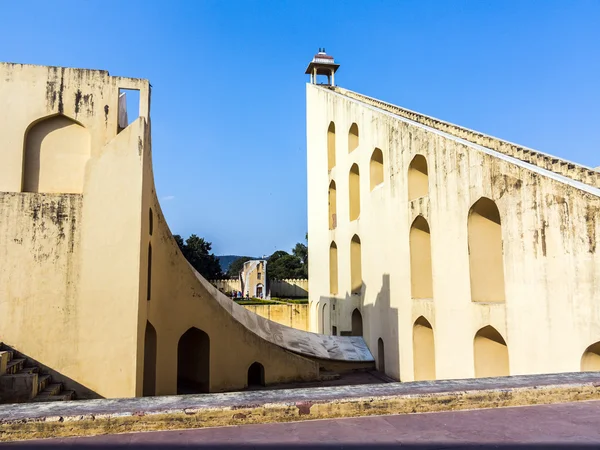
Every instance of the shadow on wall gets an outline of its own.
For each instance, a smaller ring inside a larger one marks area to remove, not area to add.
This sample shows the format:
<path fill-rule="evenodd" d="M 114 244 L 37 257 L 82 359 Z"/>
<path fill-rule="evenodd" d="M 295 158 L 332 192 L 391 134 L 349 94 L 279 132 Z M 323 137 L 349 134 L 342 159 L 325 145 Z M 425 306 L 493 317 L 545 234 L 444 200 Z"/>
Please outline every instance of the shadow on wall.
<path fill-rule="evenodd" d="M 396 380 L 400 381 L 399 338 L 398 326 L 399 324 L 399 314 L 398 309 L 391 306 L 390 274 L 383 274 L 381 284 L 374 303 L 369 305 L 363 305 L 364 297 L 361 298 L 362 313 L 364 320 L 364 325 L 365 339 L 376 361 L 376 366 L 379 371 Z M 363 283 L 363 296 L 367 293 L 367 286 Z M 370 329 L 370 324 L 374 325 L 374 329 Z"/>
<path fill-rule="evenodd" d="M 399 317 L 398 308 L 391 308 L 390 279 L 390 274 L 383 274 L 382 282 L 373 304 L 364 305 L 364 301 L 368 287 L 363 281 L 356 294 L 346 293 L 344 298 L 337 297 L 334 301 L 329 297 L 321 297 L 317 306 L 318 330 L 324 334 L 335 334 L 343 336 L 363 336 L 376 362 L 376 368 L 391 378 L 400 381 L 399 338 L 398 327 Z M 342 310 L 350 317 L 342 318 L 333 308 L 333 304 L 341 306 L 338 311 Z M 355 304 L 358 296 L 358 306 L 350 311 L 345 308 L 341 308 L 342 304 Z M 347 329 L 349 324 L 352 329 Z M 373 330 L 369 324 L 373 324 Z"/>
<path fill-rule="evenodd" d="M 77 382 L 65 375 L 45 365 L 8 345 L 3 344 L 4 348 L 14 352 L 14 358 L 22 358 L 27 360 L 26 366 L 39 366 L 41 373 L 50 375 L 53 383 L 62 383 L 64 390 L 70 390 L 75 391 L 76 397 L 78 400 L 87 399 L 103 399 L 104 397 L 87 387 Z"/>

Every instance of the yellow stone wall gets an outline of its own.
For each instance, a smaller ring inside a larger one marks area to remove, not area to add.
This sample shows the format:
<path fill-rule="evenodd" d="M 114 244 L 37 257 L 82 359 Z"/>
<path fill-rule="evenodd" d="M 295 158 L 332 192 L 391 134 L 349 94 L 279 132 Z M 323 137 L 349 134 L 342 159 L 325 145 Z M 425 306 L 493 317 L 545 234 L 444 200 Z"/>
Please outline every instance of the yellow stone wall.
<path fill-rule="evenodd" d="M 244 305 L 244 307 L 258 315 L 278 323 L 301 330 L 308 331 L 308 305 L 304 304 L 296 305 L 282 305 Z"/>

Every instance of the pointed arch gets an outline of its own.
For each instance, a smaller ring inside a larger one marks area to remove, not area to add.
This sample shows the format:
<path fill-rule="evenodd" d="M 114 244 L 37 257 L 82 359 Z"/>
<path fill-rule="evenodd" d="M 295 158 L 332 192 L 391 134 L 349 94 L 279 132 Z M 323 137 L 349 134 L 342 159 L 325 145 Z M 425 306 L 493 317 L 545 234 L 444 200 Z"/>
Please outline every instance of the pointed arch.
<path fill-rule="evenodd" d="M 486 377 L 507 376 L 510 374 L 509 367 L 509 358 L 507 345 L 501 334 L 493 326 L 487 326 L 480 329 L 476 334 L 474 340 L 474 349 L 475 377 L 479 378 Z"/>
<path fill-rule="evenodd" d="M 411 294 L 412 298 L 425 298 L 429 299 L 433 298 L 433 286 L 430 231 L 429 226 L 424 217 L 420 215 L 414 220 L 409 233 L 410 252 L 411 284 Z"/>
<path fill-rule="evenodd" d="M 380 372 L 385 374 L 385 358 L 384 343 L 381 337 L 378 340 L 377 364 L 377 370 Z"/>
<path fill-rule="evenodd" d="M 330 183 L 328 193 L 329 220 L 329 229 L 332 230 L 336 228 L 337 224 L 337 204 L 336 197 L 337 199 L 336 190 L 336 184 L 333 179 Z"/>
<path fill-rule="evenodd" d="M 361 205 L 360 196 L 360 174 L 358 165 L 356 163 L 351 166 L 349 173 L 349 220 L 352 221 L 358 219 L 360 212 Z"/>
<path fill-rule="evenodd" d="M 89 132 L 81 123 L 61 114 L 46 117 L 31 124 L 25 132 L 22 189 L 25 192 L 56 193 L 71 193 L 78 194 L 83 193 L 85 173 L 85 167 L 91 155 L 91 137 Z"/>
<path fill-rule="evenodd" d="M 383 183 L 384 179 L 384 169 L 383 154 L 381 149 L 375 148 L 371 156 L 370 163 L 370 189 L 371 191 L 377 186 Z"/>
<path fill-rule="evenodd" d="M 144 346 L 144 361 L 143 384 L 143 396 L 154 396 L 156 388 L 156 369 L 157 347 L 157 336 L 156 331 L 152 324 L 148 321 L 147 322 L 145 331 Z"/>
<path fill-rule="evenodd" d="M 470 209 L 468 219 L 468 244 L 470 275 L 471 298 L 472 302 L 505 302 L 505 296 L 503 252 L 502 232 L 500 214 L 495 202 L 488 198 L 482 196 Z"/>
<path fill-rule="evenodd" d="M 324 302 L 322 310 L 322 333 L 325 334 L 330 334 L 330 307 L 328 303 L 329 302 Z"/>
<path fill-rule="evenodd" d="M 328 165 L 328 170 L 331 170 L 336 164 L 336 152 L 335 129 L 335 125 L 333 121 L 329 125 L 327 133 L 327 143 Z"/>
<path fill-rule="evenodd" d="M 338 293 L 338 262 L 337 245 L 333 240 L 330 245 L 329 256 L 329 270 L 330 278 L 329 276 L 330 284 L 330 294 L 335 295 Z"/>
<path fill-rule="evenodd" d="M 351 318 L 352 330 L 352 336 L 363 336 L 363 324 L 362 315 L 359 310 L 357 308 L 353 310 Z"/>
<path fill-rule="evenodd" d="M 356 123 L 352 123 L 349 130 L 348 135 L 348 153 L 350 153 L 358 147 L 359 143 L 359 132 L 358 127 Z"/>
<path fill-rule="evenodd" d="M 422 155 L 419 154 L 414 157 L 409 165 L 408 174 L 408 199 L 411 201 L 428 195 L 428 167 L 426 158 Z"/>
<path fill-rule="evenodd" d="M 207 333 L 195 327 L 191 327 L 179 339 L 177 351 L 177 394 L 206 393 L 210 391 L 210 339 Z"/>
<path fill-rule="evenodd" d="M 414 323 L 413 328 L 413 350 L 414 372 L 414 377 L 415 381 L 426 380 L 434 380 L 436 377 L 435 350 L 434 332 L 430 322 L 421 315 Z"/>
<path fill-rule="evenodd" d="M 600 371 L 600 340 L 587 348 L 582 356 L 581 363 L 581 371 Z"/>
<path fill-rule="evenodd" d="M 362 290 L 363 281 L 362 280 L 362 262 L 361 241 L 357 234 L 352 237 L 351 244 L 350 252 L 351 260 L 351 290 L 352 294 L 360 294 Z"/>

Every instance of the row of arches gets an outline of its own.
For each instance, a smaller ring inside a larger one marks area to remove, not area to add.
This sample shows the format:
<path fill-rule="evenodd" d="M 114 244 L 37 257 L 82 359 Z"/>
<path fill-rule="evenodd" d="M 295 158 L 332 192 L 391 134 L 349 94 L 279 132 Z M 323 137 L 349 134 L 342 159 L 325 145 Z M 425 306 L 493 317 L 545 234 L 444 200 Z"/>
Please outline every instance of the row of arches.
<path fill-rule="evenodd" d="M 476 378 L 503 376 L 510 376 L 509 354 L 506 342 L 500 333 L 493 327 L 488 325 L 478 330 L 473 339 L 474 371 Z M 436 379 L 435 352 L 435 342 L 433 328 L 428 320 L 421 316 L 413 324 L 413 353 L 414 375 L 415 381 Z M 589 346 L 582 355 L 580 366 L 580 371 L 600 371 L 600 341 Z"/>
<path fill-rule="evenodd" d="M 410 163 L 408 171 L 408 195 L 409 201 L 411 201 L 428 195 L 428 176 L 427 161 L 423 155 L 416 155 Z M 360 215 L 361 206 L 360 189 L 360 172 L 358 164 L 354 163 L 349 170 L 348 194 L 349 202 L 349 221 L 357 220 Z M 375 148 L 371 156 L 369 165 L 370 185 L 370 191 L 372 191 L 384 182 L 384 168 L 383 153 L 381 149 Z M 329 186 L 328 194 L 329 204 L 329 229 L 335 229 L 337 225 L 337 188 L 335 180 L 331 180 Z"/>
<path fill-rule="evenodd" d="M 361 210 L 360 189 L 360 172 L 358 164 L 354 163 L 351 167 L 349 173 L 349 220 L 352 221 L 358 219 Z M 383 152 L 377 147 L 371 156 L 370 165 L 370 190 L 372 191 L 378 186 L 383 183 L 384 176 L 383 159 Z M 329 229 L 335 229 L 337 225 L 337 189 L 335 180 L 331 180 L 329 186 L 328 194 L 329 204 Z"/>
<path fill-rule="evenodd" d="M 179 339 L 177 349 L 177 394 L 210 393 L 210 339 L 208 334 L 195 327 L 190 327 Z M 153 325 L 148 321 L 145 329 L 143 392 L 144 397 L 156 395 L 157 342 L 157 333 Z M 247 384 L 249 388 L 261 386 L 265 386 L 265 373 L 264 366 L 259 362 L 253 362 L 249 367 L 247 373 Z"/>
<path fill-rule="evenodd" d="M 362 255 L 361 242 L 358 235 L 354 235 L 350 242 L 350 278 L 351 284 L 350 289 L 352 294 L 360 294 L 363 285 L 362 278 Z M 330 292 L 333 296 L 339 293 L 338 278 L 338 249 L 336 244 L 333 240 L 330 245 L 329 254 L 329 278 Z"/>
<path fill-rule="evenodd" d="M 471 300 L 475 302 L 505 302 L 504 270 L 501 223 L 499 210 L 492 200 L 482 197 L 470 209 L 467 220 L 468 236 L 468 248 L 470 276 Z M 420 214 L 413 222 L 410 228 L 409 237 L 411 288 L 411 297 L 417 299 L 433 299 L 433 282 L 431 232 L 428 221 Z M 355 294 L 360 293 L 362 285 L 362 258 L 361 241 L 357 234 L 350 241 L 350 256 L 351 292 Z M 338 248 L 336 242 L 332 240 L 329 250 L 329 276 L 330 294 L 334 295 L 339 293 L 338 276 Z"/>
<path fill-rule="evenodd" d="M 328 126 L 327 135 L 327 143 L 328 165 L 328 170 L 331 170 L 336 164 L 336 137 L 335 124 L 332 120 Z M 352 123 L 349 129 L 348 134 L 348 153 L 350 153 L 358 147 L 359 143 L 359 132 L 358 127 L 356 123 Z"/>
<path fill-rule="evenodd" d="M 495 203 L 490 199 L 483 197 L 472 205 L 468 215 L 467 224 L 471 298 L 475 302 L 505 302 L 504 271 L 501 222 L 499 211 Z M 409 234 L 411 279 L 411 296 L 416 299 L 433 298 L 433 278 L 432 267 L 431 234 L 429 224 L 423 216 L 419 215 L 412 223 Z"/>
<path fill-rule="evenodd" d="M 508 349 L 505 341 L 499 332 L 491 326 L 486 326 L 477 331 L 473 341 L 475 378 L 506 376 L 510 374 L 509 366 Z M 413 364 L 415 381 L 430 380 L 436 379 L 435 339 L 432 325 L 425 317 L 421 316 L 413 323 Z"/>

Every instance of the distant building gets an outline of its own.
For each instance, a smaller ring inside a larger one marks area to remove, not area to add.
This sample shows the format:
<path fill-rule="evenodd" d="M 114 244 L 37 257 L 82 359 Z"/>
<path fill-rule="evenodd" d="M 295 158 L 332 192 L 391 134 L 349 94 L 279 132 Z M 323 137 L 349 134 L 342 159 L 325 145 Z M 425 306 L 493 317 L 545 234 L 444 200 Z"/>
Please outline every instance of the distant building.
<path fill-rule="evenodd" d="M 260 260 L 250 260 L 244 263 L 243 267 L 239 275 L 242 295 L 246 297 L 266 298 L 270 297 L 267 288 L 266 273 L 267 261 L 264 259 Z"/>

